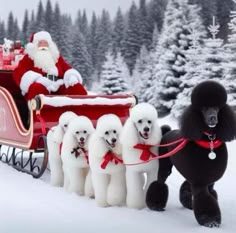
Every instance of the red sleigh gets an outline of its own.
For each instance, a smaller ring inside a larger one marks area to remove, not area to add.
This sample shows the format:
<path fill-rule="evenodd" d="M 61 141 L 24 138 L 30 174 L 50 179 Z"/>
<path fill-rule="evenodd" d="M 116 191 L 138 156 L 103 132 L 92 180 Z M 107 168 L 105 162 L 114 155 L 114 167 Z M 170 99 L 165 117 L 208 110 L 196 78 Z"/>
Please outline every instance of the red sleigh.
<path fill-rule="evenodd" d="M 40 95 L 36 97 L 32 101 L 27 103 L 24 99 L 19 88 L 16 85 L 12 77 L 12 71 L 8 71 L 0 70 L 0 145 L 1 149 L 0 154 L 0 160 L 12 166 L 18 170 L 25 172 L 32 175 L 36 178 L 40 177 L 44 172 L 47 167 L 48 157 L 48 152 L 46 142 L 46 134 L 49 128 L 57 124 L 61 114 L 66 111 L 72 111 L 79 115 L 84 115 L 90 118 L 95 126 L 98 118 L 104 114 L 112 113 L 117 115 L 121 120 L 123 124 L 129 115 L 129 111 L 132 106 L 136 104 L 136 100 L 134 96 L 130 95 L 109 95 L 100 96 L 96 95 L 80 96 L 48 96 Z"/>

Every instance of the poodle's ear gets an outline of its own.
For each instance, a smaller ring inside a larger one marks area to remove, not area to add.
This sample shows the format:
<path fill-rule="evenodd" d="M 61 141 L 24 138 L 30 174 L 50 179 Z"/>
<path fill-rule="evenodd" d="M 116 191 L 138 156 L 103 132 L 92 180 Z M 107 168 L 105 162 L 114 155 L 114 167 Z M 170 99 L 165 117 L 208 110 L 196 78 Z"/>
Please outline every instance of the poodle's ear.
<path fill-rule="evenodd" d="M 225 105 L 222 109 L 220 109 L 218 116 L 218 121 L 219 121 L 216 128 L 216 132 L 217 138 L 225 142 L 230 141 L 236 139 L 236 116 L 233 110 L 229 105 Z"/>
<path fill-rule="evenodd" d="M 159 126 L 158 120 L 156 120 L 153 124 L 153 129 L 151 130 L 151 134 L 149 140 L 148 138 L 147 144 L 154 144 L 152 145 L 158 144 L 160 143 L 162 136 L 162 131 L 160 127 Z"/>
<path fill-rule="evenodd" d="M 64 131 L 60 125 L 58 125 L 55 129 L 53 133 L 53 139 L 56 143 L 60 144 L 63 140 L 64 135 Z"/>
<path fill-rule="evenodd" d="M 120 143 L 123 145 L 127 145 L 132 146 L 138 143 L 139 136 L 138 135 L 137 129 L 136 129 L 134 124 L 132 120 L 130 119 L 128 119 L 125 123 L 123 128 L 122 129 L 120 136 Z"/>
<path fill-rule="evenodd" d="M 179 124 L 181 133 L 183 137 L 188 139 L 191 140 L 196 140 L 201 138 L 205 128 L 205 123 L 204 125 L 203 117 L 201 112 L 195 109 L 190 105 L 191 106 L 187 107 L 180 118 Z"/>

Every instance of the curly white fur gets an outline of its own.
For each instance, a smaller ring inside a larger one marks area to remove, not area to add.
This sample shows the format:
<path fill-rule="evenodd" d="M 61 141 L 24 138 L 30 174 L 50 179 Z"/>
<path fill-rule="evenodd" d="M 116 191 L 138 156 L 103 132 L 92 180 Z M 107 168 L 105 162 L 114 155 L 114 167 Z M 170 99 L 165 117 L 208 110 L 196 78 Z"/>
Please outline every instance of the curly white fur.
<path fill-rule="evenodd" d="M 92 179 L 94 187 L 95 195 L 95 199 L 98 206 L 105 207 L 110 205 L 113 206 L 119 206 L 125 204 L 126 191 L 125 178 L 125 167 L 121 162 L 115 163 L 114 158 L 111 162 L 110 160 L 103 168 L 102 163 L 104 166 L 104 157 L 109 151 L 115 154 L 118 158 L 122 159 L 121 152 L 121 146 L 119 142 L 119 136 L 122 129 L 122 125 L 120 119 L 116 115 L 112 114 L 107 114 L 102 116 L 98 119 L 97 124 L 96 130 L 92 136 L 89 142 L 89 157 L 90 167 L 92 174 Z"/>
<path fill-rule="evenodd" d="M 125 123 L 120 139 L 122 146 L 122 152 L 124 163 L 127 164 L 141 163 L 144 162 L 140 158 L 142 150 L 133 148 L 137 144 L 154 145 L 150 147 L 150 151 L 154 153 L 154 154 L 158 154 L 158 145 L 161 139 L 161 130 L 158 124 L 158 115 L 156 109 L 151 105 L 147 103 L 140 103 L 135 106 L 131 111 L 130 116 Z M 126 168 L 126 176 L 127 194 L 126 203 L 129 208 L 133 208 L 140 209 L 146 207 L 145 201 L 146 191 L 149 186 L 156 178 L 157 171 L 159 166 L 159 161 L 156 159 L 145 163 L 131 166 L 127 165 Z M 139 135 L 146 135 L 147 138 L 142 137 Z"/>
<path fill-rule="evenodd" d="M 64 186 L 67 192 L 74 192 L 80 195 L 84 195 L 93 198 L 94 194 L 91 177 L 88 160 L 88 142 L 90 135 L 94 132 L 94 128 L 92 123 L 90 119 L 84 116 L 79 116 L 72 119 L 69 123 L 68 128 L 64 136 L 61 151 L 61 156 L 63 165 L 64 177 Z"/>
<path fill-rule="evenodd" d="M 64 177 L 63 173 L 62 164 L 60 153 L 60 145 L 62 142 L 64 134 L 66 130 L 68 124 L 71 119 L 77 116 L 74 112 L 68 111 L 62 114 L 59 118 L 59 122 L 57 126 L 52 127 L 49 131 L 47 135 L 47 144 L 49 155 L 49 162 L 51 173 L 50 182 L 51 180 L 51 185 L 56 186 L 62 186 L 63 184 Z"/>

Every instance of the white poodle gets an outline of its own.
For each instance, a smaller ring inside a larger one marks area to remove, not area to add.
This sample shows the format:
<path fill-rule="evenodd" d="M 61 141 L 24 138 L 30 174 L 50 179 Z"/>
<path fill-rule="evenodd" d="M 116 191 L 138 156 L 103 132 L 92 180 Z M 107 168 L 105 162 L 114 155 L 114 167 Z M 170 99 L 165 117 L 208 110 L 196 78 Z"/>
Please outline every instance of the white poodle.
<path fill-rule="evenodd" d="M 119 141 L 119 136 L 122 129 L 122 124 L 120 120 L 116 115 L 112 114 L 107 114 L 102 116 L 98 119 L 95 133 L 91 137 L 89 144 L 89 159 L 90 167 L 92 174 L 92 179 L 94 187 L 95 194 L 95 198 L 97 205 L 102 207 L 113 206 L 117 206 L 124 205 L 126 196 L 125 173 L 125 167 L 122 163 L 121 148 Z"/>
<path fill-rule="evenodd" d="M 160 127 L 158 125 L 158 115 L 156 109 L 151 105 L 147 103 L 140 103 L 135 106 L 131 109 L 130 116 L 125 123 L 123 129 L 120 139 L 122 146 L 122 152 L 124 163 L 126 166 L 126 177 L 127 193 L 126 202 L 128 207 L 131 208 L 141 209 L 146 206 L 145 202 L 146 192 L 149 186 L 156 178 L 157 171 L 159 167 L 159 161 L 151 158 L 158 154 L 158 145 L 160 142 L 162 136 Z"/>
<path fill-rule="evenodd" d="M 69 192 L 74 192 L 80 195 L 84 195 L 93 198 L 94 194 L 88 160 L 88 142 L 90 135 L 94 132 L 94 128 L 92 122 L 88 117 L 82 116 L 78 116 L 72 119 L 69 123 L 68 128 L 64 136 L 61 151 L 61 156 L 63 165 L 64 177 L 64 185 L 65 189 Z"/>
<path fill-rule="evenodd" d="M 71 119 L 76 117 L 77 116 L 74 112 L 68 111 L 63 113 L 62 113 L 60 117 L 59 116 L 59 121 L 58 125 L 53 127 L 48 131 L 47 138 L 47 144 L 49 156 L 49 163 L 51 172 L 51 176 L 50 180 L 52 185 L 55 186 L 63 186 L 64 177 L 63 173 L 62 164 L 60 153 L 60 149 L 64 134 L 67 129 L 67 125 Z"/>

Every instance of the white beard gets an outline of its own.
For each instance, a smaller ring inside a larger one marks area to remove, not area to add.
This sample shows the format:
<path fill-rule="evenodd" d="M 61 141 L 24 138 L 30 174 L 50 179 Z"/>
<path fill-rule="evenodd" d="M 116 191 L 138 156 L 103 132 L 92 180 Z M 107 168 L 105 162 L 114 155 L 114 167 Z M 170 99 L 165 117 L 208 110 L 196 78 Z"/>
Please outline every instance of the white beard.
<path fill-rule="evenodd" d="M 45 72 L 48 73 L 48 74 L 58 75 L 58 72 L 55 74 L 54 69 L 55 71 L 56 65 L 55 67 L 55 62 L 49 50 L 39 50 L 35 53 L 34 58 L 34 63 L 35 67 L 40 68 Z"/>

